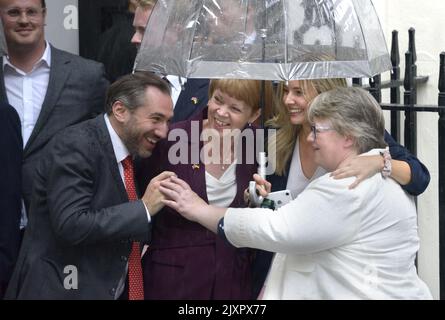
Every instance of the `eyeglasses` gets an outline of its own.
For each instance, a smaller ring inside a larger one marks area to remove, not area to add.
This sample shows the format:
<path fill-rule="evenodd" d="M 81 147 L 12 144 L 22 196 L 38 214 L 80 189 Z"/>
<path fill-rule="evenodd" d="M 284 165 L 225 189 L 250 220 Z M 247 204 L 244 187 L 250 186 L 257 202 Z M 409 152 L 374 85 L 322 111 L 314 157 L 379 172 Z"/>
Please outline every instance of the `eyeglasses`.
<path fill-rule="evenodd" d="M 317 137 L 317 133 L 326 132 L 326 131 L 335 130 L 335 129 L 329 126 L 323 126 L 315 125 L 311 125 L 311 131 L 313 135 L 315 141 Z"/>
<path fill-rule="evenodd" d="M 36 20 L 40 18 L 40 14 L 44 12 L 46 8 L 35 8 L 31 7 L 29 8 L 24 9 L 16 8 L 11 8 L 4 11 L 7 17 L 11 20 L 15 20 L 19 19 L 22 15 L 24 13 L 28 19 L 32 20 Z"/>

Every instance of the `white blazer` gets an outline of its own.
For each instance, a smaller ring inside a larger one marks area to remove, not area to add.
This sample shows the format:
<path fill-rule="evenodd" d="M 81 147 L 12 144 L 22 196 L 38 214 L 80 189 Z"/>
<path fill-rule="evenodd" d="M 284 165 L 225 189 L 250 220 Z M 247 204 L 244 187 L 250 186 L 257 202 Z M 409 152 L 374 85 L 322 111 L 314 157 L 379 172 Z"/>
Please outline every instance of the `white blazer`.
<path fill-rule="evenodd" d="M 263 299 L 432 299 L 429 289 L 417 274 L 414 262 L 419 246 L 416 209 L 412 198 L 408 196 L 396 182 L 391 179 L 383 179 L 379 173 L 362 182 L 357 188 L 349 191 L 348 187 L 356 178 L 334 180 L 327 174 L 312 182 L 295 200 L 275 211 L 264 209 L 229 209 L 224 218 L 226 238 L 236 247 L 251 247 L 276 252 L 266 283 Z"/>

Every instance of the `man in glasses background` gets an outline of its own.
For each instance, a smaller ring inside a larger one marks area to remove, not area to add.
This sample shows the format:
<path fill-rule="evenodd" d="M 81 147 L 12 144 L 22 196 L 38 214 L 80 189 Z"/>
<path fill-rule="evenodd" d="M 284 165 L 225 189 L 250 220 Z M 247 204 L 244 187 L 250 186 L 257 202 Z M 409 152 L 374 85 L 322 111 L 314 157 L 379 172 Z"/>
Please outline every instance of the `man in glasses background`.
<path fill-rule="evenodd" d="M 77 56 L 55 48 L 45 40 L 45 25 L 47 10 L 45 0 L 0 0 L 0 17 L 3 24 L 8 54 L 1 58 L 0 73 L 0 100 L 8 103 L 16 109 L 20 117 L 23 140 L 22 189 L 23 205 L 21 227 L 26 227 L 26 210 L 29 209 L 35 170 L 45 147 L 49 141 L 56 133 L 65 128 L 93 117 L 102 112 L 105 98 L 105 92 L 108 86 L 108 82 L 105 78 L 103 65 Z"/>

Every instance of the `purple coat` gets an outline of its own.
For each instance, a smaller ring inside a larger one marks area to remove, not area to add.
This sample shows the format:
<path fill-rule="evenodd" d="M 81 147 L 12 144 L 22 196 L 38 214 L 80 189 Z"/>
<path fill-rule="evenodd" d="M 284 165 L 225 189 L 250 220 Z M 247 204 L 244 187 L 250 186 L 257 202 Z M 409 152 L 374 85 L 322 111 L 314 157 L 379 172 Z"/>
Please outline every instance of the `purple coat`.
<path fill-rule="evenodd" d="M 155 216 L 153 221 L 152 240 L 149 249 L 143 259 L 145 299 L 251 299 L 251 266 L 254 250 L 245 248 L 239 249 L 235 248 L 213 233 L 197 223 L 191 222 L 182 217 L 175 211 L 169 208 L 165 208 Z M 166 170 L 175 172 L 179 177 L 189 183 L 192 189 L 207 202 L 204 164 L 200 162 L 199 167 L 191 164 L 180 164 L 172 165 L 168 160 L 168 148 L 177 142 L 165 141 L 158 145 L 152 156 L 139 164 L 138 177 L 143 191 L 150 178 L 159 172 Z M 254 174 L 257 170 L 257 163 L 251 164 L 237 164 L 236 172 L 238 191 L 230 207 L 244 207 L 243 194 Z M 191 121 L 185 121 L 174 124 L 170 129 L 179 128 L 185 129 L 191 135 Z M 202 120 L 207 117 L 207 109 L 190 120 L 199 121 L 199 134 L 201 134 Z M 193 147 L 190 140 L 186 146 L 190 154 Z M 199 142 L 199 151 L 204 143 Z M 253 130 L 248 127 L 244 130 Z M 243 158 L 245 154 L 243 145 Z"/>

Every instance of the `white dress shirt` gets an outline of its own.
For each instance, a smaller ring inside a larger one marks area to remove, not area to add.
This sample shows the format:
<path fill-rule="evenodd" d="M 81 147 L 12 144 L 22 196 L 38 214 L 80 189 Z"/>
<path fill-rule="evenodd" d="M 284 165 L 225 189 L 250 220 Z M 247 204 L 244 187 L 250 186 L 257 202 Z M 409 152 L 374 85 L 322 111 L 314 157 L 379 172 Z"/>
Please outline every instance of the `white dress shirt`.
<path fill-rule="evenodd" d="M 41 111 L 48 87 L 51 63 L 51 48 L 48 42 L 46 42 L 46 47 L 42 56 L 35 64 L 31 72 L 27 73 L 13 65 L 10 61 L 8 56 L 3 56 L 3 68 L 5 88 L 9 104 L 15 108 L 20 118 L 23 144 L 24 149 L 34 129 Z M 22 205 L 20 226 L 21 230 L 27 226 L 27 215 L 23 199 L 22 200 Z"/>
<path fill-rule="evenodd" d="M 431 293 L 425 283 L 418 277 L 414 263 L 419 244 L 416 208 L 413 200 L 393 179 L 383 179 L 379 172 L 352 190 L 348 188 L 356 177 L 336 180 L 327 174 L 315 180 L 293 201 L 273 212 L 267 209 L 227 209 L 224 221 L 224 228 L 227 239 L 237 247 L 245 247 L 258 248 L 276 252 L 266 283 L 263 299 L 432 299 Z M 366 155 L 379 154 L 379 150 L 373 150 Z"/>
<path fill-rule="evenodd" d="M 186 84 L 187 80 L 187 78 L 185 78 L 173 75 L 167 75 L 166 77 L 170 83 L 171 91 L 171 95 L 173 103 L 173 105 L 174 109 L 179 98 L 179 96 L 182 90 L 182 87 Z"/>
<path fill-rule="evenodd" d="M 128 150 L 112 126 L 110 122 L 109 118 L 107 114 L 104 115 L 106 125 L 110 136 L 115 156 L 118 165 L 119 171 L 121 177 L 125 187 L 126 187 L 125 182 L 124 167 L 123 169 L 122 161 L 130 155 Z M 125 286 L 125 283 L 128 271 L 128 264 L 127 262 L 126 270 L 124 274 L 120 280 L 116 290 L 115 299 L 119 298 L 124 290 Z M 151 218 L 148 210 L 143 201 L 144 206 L 147 214 L 147 218 L 149 223 L 151 222 Z M 146 247 L 141 255 L 142 256 L 146 249 Z"/>
<path fill-rule="evenodd" d="M 114 152 L 122 180 L 125 187 L 125 182 L 124 169 L 122 163 L 122 161 L 130 155 L 128 150 L 114 129 L 111 124 L 109 118 L 107 114 L 104 115 L 106 125 L 110 136 Z M 143 202 L 147 214 L 147 218 L 149 223 L 151 222 L 151 217 L 149 213 L 148 209 Z"/>
<path fill-rule="evenodd" d="M 21 121 L 22 129 L 23 145 L 25 146 L 29 139 L 39 117 L 47 90 L 49 81 L 51 62 L 51 48 L 48 42 L 46 42 L 46 48 L 41 58 L 35 64 L 31 72 L 27 73 L 12 65 L 8 56 L 3 57 L 3 66 L 5 87 L 9 103 L 17 110 Z"/>

